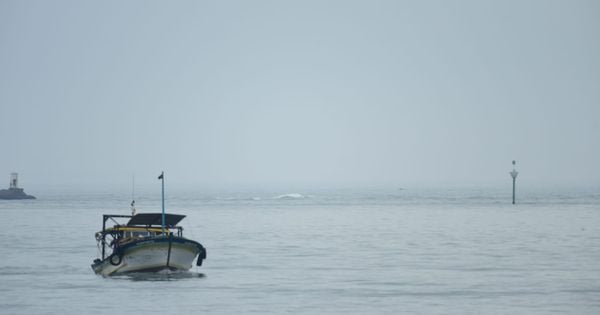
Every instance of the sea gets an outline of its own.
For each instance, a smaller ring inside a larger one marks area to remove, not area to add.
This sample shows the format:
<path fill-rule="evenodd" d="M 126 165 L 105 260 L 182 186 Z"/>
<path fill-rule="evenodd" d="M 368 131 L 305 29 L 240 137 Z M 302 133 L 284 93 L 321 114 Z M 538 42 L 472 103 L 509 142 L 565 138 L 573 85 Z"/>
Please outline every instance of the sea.
<path fill-rule="evenodd" d="M 232 191 L 206 191 L 199 189 L 168 191 L 165 200 L 167 212 L 187 215 L 181 223 L 186 237 L 199 241 L 206 247 L 208 256 L 201 267 L 194 266 L 189 272 L 168 272 L 105 277 L 95 275 L 90 266 L 99 253 L 94 234 L 102 228 L 102 214 L 130 214 L 131 195 L 129 191 L 25 190 L 39 199 L 15 201 L 0 200 L 0 314 L 554 314 L 600 314 L 600 187 L 568 188 L 531 188 L 518 190 L 517 204 L 511 202 L 511 187 L 442 187 L 432 188 L 389 187 L 360 189 L 252 189 Z M 160 212 L 160 190 L 135 193 L 137 212 Z"/>

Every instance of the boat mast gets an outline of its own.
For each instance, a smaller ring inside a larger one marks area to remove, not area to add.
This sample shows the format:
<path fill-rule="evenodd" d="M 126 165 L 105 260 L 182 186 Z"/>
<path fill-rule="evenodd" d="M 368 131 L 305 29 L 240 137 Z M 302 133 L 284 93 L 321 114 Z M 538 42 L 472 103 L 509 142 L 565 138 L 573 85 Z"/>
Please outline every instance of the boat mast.
<path fill-rule="evenodd" d="M 131 214 L 133 217 L 136 213 L 135 204 L 135 176 L 136 175 L 132 174 L 132 195 L 131 210 Z"/>
<path fill-rule="evenodd" d="M 158 178 L 159 179 L 162 181 L 162 220 L 161 224 L 163 235 L 165 232 L 165 215 L 164 196 L 164 170 Z"/>

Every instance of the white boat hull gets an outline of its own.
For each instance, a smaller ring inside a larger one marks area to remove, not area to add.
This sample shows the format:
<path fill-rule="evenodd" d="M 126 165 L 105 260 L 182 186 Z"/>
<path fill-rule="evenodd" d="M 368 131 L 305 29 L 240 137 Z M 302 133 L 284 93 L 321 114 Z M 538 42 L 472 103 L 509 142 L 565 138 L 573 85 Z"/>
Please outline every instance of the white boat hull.
<path fill-rule="evenodd" d="M 135 243 L 124 246 L 114 254 L 109 256 L 102 261 L 98 261 L 92 265 L 93 270 L 98 274 L 106 276 L 135 272 L 152 272 L 166 269 L 173 270 L 189 270 L 192 266 L 194 259 L 198 256 L 200 261 L 206 257 L 206 253 L 204 248 L 199 243 L 179 237 L 175 237 L 170 240 L 164 237 L 150 239 L 137 241 Z"/>

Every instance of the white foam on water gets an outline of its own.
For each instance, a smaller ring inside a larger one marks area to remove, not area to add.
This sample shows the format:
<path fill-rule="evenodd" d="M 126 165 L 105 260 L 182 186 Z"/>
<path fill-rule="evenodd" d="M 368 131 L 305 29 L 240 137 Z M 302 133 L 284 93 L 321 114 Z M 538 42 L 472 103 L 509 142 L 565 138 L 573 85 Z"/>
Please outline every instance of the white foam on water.
<path fill-rule="evenodd" d="M 303 195 L 298 193 L 291 193 L 287 194 L 279 195 L 273 198 L 274 199 L 302 199 L 307 198 Z"/>

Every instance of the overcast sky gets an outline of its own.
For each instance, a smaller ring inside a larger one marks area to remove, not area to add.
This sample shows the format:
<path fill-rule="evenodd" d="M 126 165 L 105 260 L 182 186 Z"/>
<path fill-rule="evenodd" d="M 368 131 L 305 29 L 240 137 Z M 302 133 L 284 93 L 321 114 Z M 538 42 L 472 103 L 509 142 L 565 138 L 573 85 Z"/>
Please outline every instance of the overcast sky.
<path fill-rule="evenodd" d="M 97 185 L 128 184 L 133 172 L 137 181 L 153 183 L 162 169 L 170 181 L 195 186 L 373 186 L 405 187 L 415 184 L 469 184 L 510 182 L 511 160 L 516 159 L 522 183 L 600 185 L 600 1 L 109 1 L 4 1 L 0 2 L 0 188 L 7 186 L 9 172 L 20 172 L 22 186 L 65 184 Z"/>

